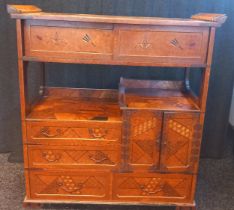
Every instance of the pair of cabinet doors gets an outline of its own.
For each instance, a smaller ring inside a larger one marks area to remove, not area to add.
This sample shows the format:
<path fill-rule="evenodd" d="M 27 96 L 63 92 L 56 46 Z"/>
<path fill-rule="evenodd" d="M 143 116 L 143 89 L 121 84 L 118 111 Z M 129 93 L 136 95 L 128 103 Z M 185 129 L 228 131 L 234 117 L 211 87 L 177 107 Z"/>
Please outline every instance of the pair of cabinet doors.
<path fill-rule="evenodd" d="M 126 110 L 124 115 L 125 121 L 124 119 L 123 144 L 124 146 L 123 159 L 125 163 L 125 167 L 129 170 L 139 169 L 140 170 L 164 171 L 181 172 L 195 172 L 198 164 L 200 150 L 201 134 L 201 128 L 199 121 L 200 114 L 193 112 L 172 112 L 132 110 Z"/>

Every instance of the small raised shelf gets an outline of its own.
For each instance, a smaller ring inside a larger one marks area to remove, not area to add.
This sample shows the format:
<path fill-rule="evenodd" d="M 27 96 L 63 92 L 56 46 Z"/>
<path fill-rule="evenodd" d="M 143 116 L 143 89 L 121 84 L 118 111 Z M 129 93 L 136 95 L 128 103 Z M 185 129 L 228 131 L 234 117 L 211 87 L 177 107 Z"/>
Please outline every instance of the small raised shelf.
<path fill-rule="evenodd" d="M 190 91 L 185 91 L 183 86 L 183 82 L 179 81 L 165 81 L 145 80 L 141 80 L 127 79 L 121 78 L 119 89 L 119 97 L 120 105 L 122 109 L 151 109 L 169 111 L 200 111 L 199 107 L 196 100 Z"/>

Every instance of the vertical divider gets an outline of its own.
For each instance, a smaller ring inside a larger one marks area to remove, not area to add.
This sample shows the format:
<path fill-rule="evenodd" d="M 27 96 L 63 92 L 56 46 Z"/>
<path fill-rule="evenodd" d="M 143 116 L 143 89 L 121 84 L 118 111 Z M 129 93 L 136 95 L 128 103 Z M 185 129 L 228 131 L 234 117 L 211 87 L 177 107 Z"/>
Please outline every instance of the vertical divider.
<path fill-rule="evenodd" d="M 23 20 L 19 19 L 16 20 L 17 39 L 17 43 L 18 61 L 18 71 L 19 83 L 20 97 L 21 115 L 21 119 L 22 135 L 24 146 L 23 145 L 24 155 L 24 168 L 27 170 L 24 170 L 25 177 L 26 195 L 29 199 L 30 197 L 30 188 L 29 175 L 28 166 L 29 168 L 28 160 L 28 156 L 27 145 L 25 145 L 26 141 L 27 141 L 26 128 L 26 117 L 29 111 L 29 107 L 27 101 L 27 70 L 28 62 L 24 61 L 23 60 L 23 55 L 24 49 L 23 51 L 24 41 L 23 35 L 24 27 Z"/>

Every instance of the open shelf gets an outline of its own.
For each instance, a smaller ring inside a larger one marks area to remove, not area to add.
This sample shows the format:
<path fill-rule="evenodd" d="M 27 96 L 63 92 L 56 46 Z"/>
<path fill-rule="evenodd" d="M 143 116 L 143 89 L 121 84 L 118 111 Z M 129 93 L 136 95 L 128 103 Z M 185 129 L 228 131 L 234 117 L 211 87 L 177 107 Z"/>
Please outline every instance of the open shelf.
<path fill-rule="evenodd" d="M 183 82 L 181 81 L 163 81 L 143 80 L 127 79 L 121 78 L 119 89 L 119 97 L 120 105 L 122 109 L 153 109 L 157 110 L 180 111 L 200 111 L 198 104 L 196 100 L 193 96 L 191 92 L 187 91 L 184 91 Z"/>
<path fill-rule="evenodd" d="M 45 88 L 45 95 L 32 107 L 31 112 L 27 115 L 27 120 L 41 120 L 72 121 L 79 121 L 86 120 L 114 122 L 115 121 L 122 121 L 121 109 L 149 109 L 173 111 L 200 111 L 199 107 L 196 101 L 189 92 L 183 92 L 183 82 L 165 81 L 135 80 L 131 79 L 125 79 L 121 78 L 119 92 L 115 90 L 79 89 L 73 88 Z M 118 93 L 119 95 L 119 102 L 118 99 Z"/>
<path fill-rule="evenodd" d="M 118 92 L 114 90 L 102 90 L 86 89 L 64 88 L 45 88 L 45 96 L 37 103 L 32 107 L 31 112 L 27 115 L 27 120 L 42 120 L 73 121 L 83 120 L 106 121 L 121 121 L 121 111 L 118 104 Z"/>

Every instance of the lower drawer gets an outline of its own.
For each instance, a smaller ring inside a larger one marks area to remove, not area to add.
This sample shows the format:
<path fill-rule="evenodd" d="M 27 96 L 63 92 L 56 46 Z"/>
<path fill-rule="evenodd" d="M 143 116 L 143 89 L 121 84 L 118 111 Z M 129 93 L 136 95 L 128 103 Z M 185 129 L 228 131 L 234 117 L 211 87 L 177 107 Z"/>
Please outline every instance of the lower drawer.
<path fill-rule="evenodd" d="M 28 178 L 27 183 L 29 183 L 29 193 L 27 191 L 28 199 L 34 200 L 33 199 L 42 201 L 45 200 L 54 200 L 63 202 L 67 200 L 80 202 L 81 201 L 95 201 L 115 203 L 162 204 L 168 205 L 177 204 L 189 205 L 194 203 L 194 182 L 196 175 L 174 174 L 144 173 L 142 172 L 122 174 L 112 173 L 107 171 L 87 170 L 28 170 L 26 172 Z"/>
<path fill-rule="evenodd" d="M 33 145 L 28 145 L 28 153 L 29 167 L 32 168 L 88 168 L 92 167 L 93 168 L 114 168 L 118 165 L 120 158 L 120 145 L 109 145 L 103 146 L 55 146 Z"/>
<path fill-rule="evenodd" d="M 51 200 L 104 200 L 108 200 L 110 196 L 110 180 L 111 175 L 107 172 L 85 171 L 57 171 L 45 171 L 29 170 L 28 174 L 30 186 L 30 199 Z"/>
<path fill-rule="evenodd" d="M 193 201 L 192 189 L 193 185 L 193 175 L 175 174 L 146 173 L 142 173 L 136 172 L 138 173 L 119 174 L 115 174 L 113 180 L 114 180 L 113 187 L 113 199 L 115 200 L 127 202 L 135 201 L 136 202 L 147 202 L 151 203 L 160 202 L 165 203 L 163 202 L 170 203 L 192 203 Z"/>

